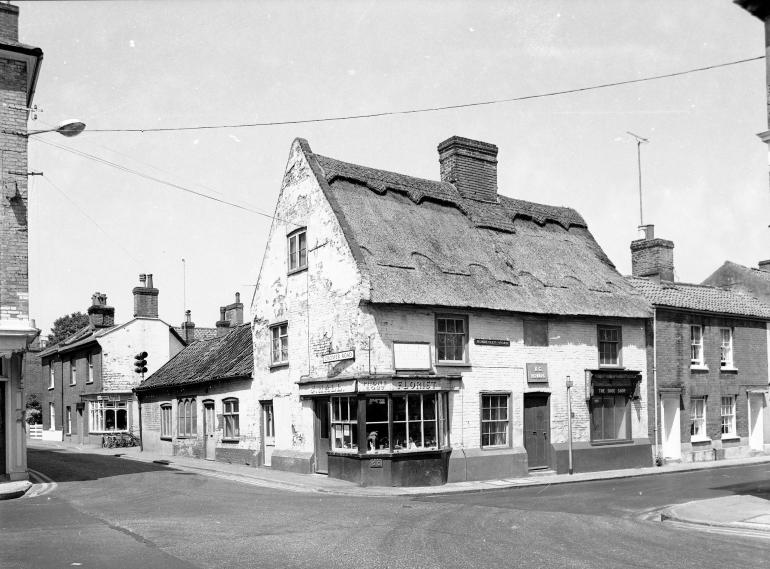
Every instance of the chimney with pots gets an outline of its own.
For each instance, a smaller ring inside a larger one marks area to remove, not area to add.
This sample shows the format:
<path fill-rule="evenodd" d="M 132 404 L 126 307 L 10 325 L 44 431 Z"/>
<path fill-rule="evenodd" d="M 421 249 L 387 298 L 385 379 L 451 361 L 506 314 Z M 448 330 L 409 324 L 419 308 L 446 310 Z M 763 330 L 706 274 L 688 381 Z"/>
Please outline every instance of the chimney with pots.
<path fill-rule="evenodd" d="M 240 300 L 240 292 L 235 292 L 235 302 L 223 307 L 225 311 L 223 319 L 229 321 L 231 327 L 237 326 L 243 323 L 243 305 Z"/>
<path fill-rule="evenodd" d="M 158 318 L 158 289 L 153 287 L 153 274 L 140 274 L 139 279 L 141 284 L 133 289 L 134 303 L 134 317 Z"/>
<path fill-rule="evenodd" d="M 636 277 L 652 277 L 659 281 L 674 281 L 674 267 L 673 256 L 674 242 L 654 237 L 654 225 L 644 225 L 645 238 L 637 240 L 631 242 L 632 264 L 632 275 Z"/>
<path fill-rule="evenodd" d="M 183 338 L 188 345 L 194 341 L 195 323 L 191 321 L 191 310 L 185 310 L 185 320 L 181 326 L 183 330 Z"/>
<path fill-rule="evenodd" d="M 115 311 L 114 307 L 107 305 L 107 295 L 96 291 L 92 296 L 92 304 L 87 310 L 88 316 L 91 324 L 96 328 L 114 327 L 114 315 Z"/>
<path fill-rule="evenodd" d="M 453 136 L 438 145 L 441 181 L 452 183 L 464 198 L 491 203 L 498 203 L 497 168 L 497 161 L 498 147 L 494 144 Z"/>
<path fill-rule="evenodd" d="M 220 320 L 216 322 L 216 336 L 221 337 L 227 335 L 230 331 L 231 325 L 230 321 L 226 319 L 225 311 L 226 312 L 225 307 L 220 307 Z"/>

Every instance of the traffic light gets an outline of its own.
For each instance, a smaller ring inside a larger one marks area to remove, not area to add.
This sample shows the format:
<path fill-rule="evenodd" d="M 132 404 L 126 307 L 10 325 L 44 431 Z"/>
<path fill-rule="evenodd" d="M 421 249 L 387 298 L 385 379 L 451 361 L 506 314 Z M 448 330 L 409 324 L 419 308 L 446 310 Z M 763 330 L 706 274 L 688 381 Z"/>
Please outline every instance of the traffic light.
<path fill-rule="evenodd" d="M 147 361 L 146 359 L 148 355 L 146 351 L 143 351 L 135 355 L 135 373 L 143 374 L 147 372 Z"/>

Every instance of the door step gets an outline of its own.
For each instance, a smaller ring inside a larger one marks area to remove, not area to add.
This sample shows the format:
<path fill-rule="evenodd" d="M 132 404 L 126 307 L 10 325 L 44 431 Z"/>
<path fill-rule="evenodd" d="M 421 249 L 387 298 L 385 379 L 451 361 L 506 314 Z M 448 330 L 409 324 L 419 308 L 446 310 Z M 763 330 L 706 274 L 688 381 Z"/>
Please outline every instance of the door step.
<path fill-rule="evenodd" d="M 532 477 L 549 476 L 557 474 L 555 470 L 548 468 L 541 468 L 537 469 L 529 469 L 529 476 Z"/>

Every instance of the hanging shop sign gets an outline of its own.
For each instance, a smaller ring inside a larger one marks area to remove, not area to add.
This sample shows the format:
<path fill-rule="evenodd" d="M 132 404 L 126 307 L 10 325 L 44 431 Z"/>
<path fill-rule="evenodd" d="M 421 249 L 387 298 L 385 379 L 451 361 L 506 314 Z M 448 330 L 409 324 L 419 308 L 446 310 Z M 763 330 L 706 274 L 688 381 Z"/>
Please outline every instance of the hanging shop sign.
<path fill-rule="evenodd" d="M 530 383 L 547 383 L 548 381 L 547 363 L 526 363 L 527 375 L 527 381 Z"/>
<path fill-rule="evenodd" d="M 510 345 L 510 340 L 500 339 L 496 339 L 474 338 L 474 345 L 488 346 L 492 346 L 509 347 Z"/>
<path fill-rule="evenodd" d="M 355 360 L 355 350 L 348 350 L 322 355 L 322 363 L 333 363 L 346 360 Z"/>

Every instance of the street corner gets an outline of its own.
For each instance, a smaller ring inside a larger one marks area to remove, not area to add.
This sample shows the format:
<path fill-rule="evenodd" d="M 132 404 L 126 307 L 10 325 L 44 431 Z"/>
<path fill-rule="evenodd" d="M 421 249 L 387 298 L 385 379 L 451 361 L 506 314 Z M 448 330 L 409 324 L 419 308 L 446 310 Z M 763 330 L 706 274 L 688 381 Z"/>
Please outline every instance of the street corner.
<path fill-rule="evenodd" d="M 17 481 L 0 483 L 0 501 L 18 498 L 24 496 L 32 486 L 31 482 L 25 480 L 21 481 Z"/>
<path fill-rule="evenodd" d="M 752 495 L 731 495 L 712 499 L 698 500 L 668 507 L 661 512 L 661 521 L 672 521 L 706 526 L 731 527 L 757 530 L 770 533 L 770 501 Z"/>

